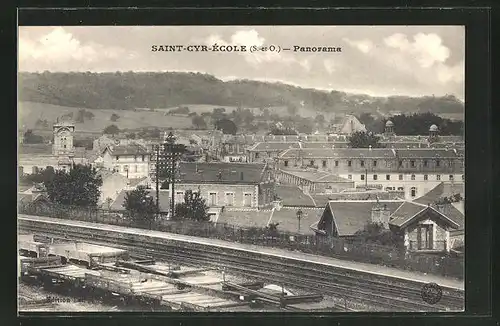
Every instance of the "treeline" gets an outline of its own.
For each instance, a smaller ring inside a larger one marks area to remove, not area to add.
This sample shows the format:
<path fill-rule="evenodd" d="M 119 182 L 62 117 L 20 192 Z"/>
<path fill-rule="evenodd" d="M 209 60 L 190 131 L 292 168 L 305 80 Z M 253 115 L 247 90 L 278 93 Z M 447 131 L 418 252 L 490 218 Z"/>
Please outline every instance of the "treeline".
<path fill-rule="evenodd" d="M 409 115 L 396 115 L 390 118 L 379 118 L 365 112 L 357 117 L 366 127 L 369 132 L 378 133 L 384 132 L 386 122 L 390 119 L 394 124 L 394 131 L 396 135 L 428 135 L 430 126 L 434 123 L 439 129 L 439 135 L 445 136 L 450 135 L 462 135 L 464 131 L 464 121 L 455 121 L 441 117 L 431 112 L 424 113 L 417 113 Z"/>
<path fill-rule="evenodd" d="M 296 87 L 289 85 L 246 80 L 229 81 L 225 82 L 207 74 L 170 72 L 154 73 L 119 72 L 113 73 L 55 73 L 46 72 L 42 73 L 19 73 L 19 100 L 90 109 L 117 109 L 126 110 L 140 108 L 163 108 L 188 104 L 209 104 L 223 106 L 252 107 L 260 108 L 273 107 L 287 107 L 290 114 L 296 114 L 299 108 L 329 112 L 343 113 L 358 112 L 387 112 L 398 111 L 402 113 L 428 111 L 439 113 L 462 113 L 464 109 L 463 103 L 453 96 L 436 97 L 432 96 L 416 98 L 397 96 L 387 98 L 348 94 L 337 91 L 330 92 Z"/>

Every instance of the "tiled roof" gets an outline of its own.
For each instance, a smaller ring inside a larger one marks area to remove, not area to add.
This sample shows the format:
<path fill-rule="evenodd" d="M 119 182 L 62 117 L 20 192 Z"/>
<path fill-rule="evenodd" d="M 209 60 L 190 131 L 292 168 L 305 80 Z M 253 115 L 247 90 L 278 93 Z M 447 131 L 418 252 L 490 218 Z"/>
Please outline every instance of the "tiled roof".
<path fill-rule="evenodd" d="M 305 149 L 289 149 L 282 153 L 279 157 L 286 158 L 290 158 L 303 157 L 304 159 L 311 158 L 332 158 L 336 157 L 343 158 L 394 158 L 394 152 L 390 149 L 383 149 L 377 148 L 373 149 L 359 148 L 337 148 L 333 149 L 321 148 L 307 148 Z"/>
<path fill-rule="evenodd" d="M 234 209 L 226 207 L 221 213 L 218 218 L 216 223 L 224 223 L 241 227 L 245 228 L 252 227 L 257 227 L 262 228 L 266 227 L 270 217 L 271 217 L 271 210 L 242 210 Z"/>
<path fill-rule="evenodd" d="M 389 223 L 396 226 L 400 227 L 409 222 L 415 215 L 424 210 L 427 209 L 427 206 L 407 201 L 402 204 L 396 211 L 392 212 L 391 218 Z"/>
<path fill-rule="evenodd" d="M 443 182 L 439 183 L 439 184 L 424 195 L 414 200 L 413 201 L 413 202 L 425 205 L 434 203 L 436 201 L 442 197 L 443 197 L 444 193 L 444 186 Z"/>
<path fill-rule="evenodd" d="M 170 194 L 168 190 L 160 190 L 159 195 L 160 193 L 160 211 L 163 212 L 168 212 L 170 209 Z M 111 210 L 122 211 L 126 210 L 123 206 L 123 205 L 127 191 L 131 191 L 129 190 L 124 190 L 120 192 L 120 193 L 112 204 L 111 206 Z M 156 191 L 152 190 L 149 190 L 149 195 L 154 198 L 153 199 L 156 204 Z"/>
<path fill-rule="evenodd" d="M 299 148 L 299 143 L 297 142 L 288 143 L 286 142 L 260 142 L 249 148 L 248 147 L 248 151 L 280 151 L 292 148 Z"/>
<path fill-rule="evenodd" d="M 465 215 L 453 205 L 451 204 L 447 204 L 445 205 L 439 206 L 435 205 L 431 205 L 431 208 L 432 207 L 440 212 L 458 225 L 457 231 L 458 230 L 463 230 L 465 227 Z"/>
<path fill-rule="evenodd" d="M 283 207 L 279 210 L 275 210 L 273 214 L 271 219 L 271 223 L 279 223 L 278 228 L 277 226 L 278 231 L 281 231 L 293 233 L 298 233 L 298 229 L 297 208 Z M 321 216 L 323 209 L 321 208 L 300 208 L 303 213 L 300 223 L 300 234 L 308 234 L 312 235 L 315 232 L 309 227 L 313 224 L 319 220 Z"/>
<path fill-rule="evenodd" d="M 314 171 L 292 170 L 282 170 L 282 172 L 293 175 L 305 180 L 317 183 L 352 183 L 354 187 L 354 183 L 352 180 L 346 179 L 330 173 L 321 171 Z"/>
<path fill-rule="evenodd" d="M 312 199 L 313 198 L 316 205 L 316 207 L 320 207 L 324 208 L 328 203 L 330 200 L 330 195 L 326 194 L 311 194 Z"/>
<path fill-rule="evenodd" d="M 439 157 L 444 158 L 452 158 L 457 156 L 454 150 L 450 149 L 449 150 L 443 149 L 396 149 L 396 155 L 401 158 L 435 158 Z"/>
<path fill-rule="evenodd" d="M 179 164 L 179 169 L 181 182 L 194 183 L 192 182 L 215 183 L 258 183 L 263 181 L 264 164 L 251 164 L 229 163 L 188 163 L 184 162 Z M 221 173 L 221 177 L 219 180 L 219 173 Z"/>
<path fill-rule="evenodd" d="M 310 196 L 307 195 L 302 192 L 299 187 L 290 185 L 278 185 L 274 188 L 277 195 L 281 200 L 282 204 L 285 206 L 314 206 L 314 203 Z"/>
<path fill-rule="evenodd" d="M 311 194 L 315 202 L 317 207 L 323 207 L 330 201 L 335 201 L 356 200 L 363 201 L 372 200 L 377 200 L 377 198 L 380 200 L 400 200 L 404 197 L 404 193 L 401 192 L 395 193 L 383 191 L 375 191 L 353 192 L 344 192 L 330 194 Z"/>
<path fill-rule="evenodd" d="M 373 207 L 378 201 L 330 201 L 328 205 L 334 216 L 335 222 L 339 236 L 347 236 L 354 235 L 356 232 L 364 229 L 365 225 L 371 222 L 371 212 Z M 402 201 L 379 201 L 380 204 L 385 205 L 392 213 L 405 202 Z"/>
<path fill-rule="evenodd" d="M 148 154 L 148 150 L 145 148 L 139 145 L 132 144 L 130 145 L 121 145 L 109 147 L 107 147 L 111 149 L 111 154 L 114 155 L 144 155 Z"/>
<path fill-rule="evenodd" d="M 301 144 L 302 148 L 306 149 L 313 148 L 342 148 L 341 144 L 342 145 L 346 145 L 346 147 L 348 143 L 346 142 L 302 142 Z"/>
<path fill-rule="evenodd" d="M 391 219 L 389 223 L 396 226 L 400 227 L 404 227 L 409 224 L 412 220 L 422 213 L 427 210 L 431 210 L 436 212 L 436 216 L 442 217 L 440 218 L 456 229 L 463 228 L 463 220 L 460 220 L 461 213 L 456 210 L 452 205 L 447 205 L 443 208 L 439 208 L 433 205 L 429 206 L 424 205 L 412 202 L 405 202 L 402 206 L 391 215 Z"/>

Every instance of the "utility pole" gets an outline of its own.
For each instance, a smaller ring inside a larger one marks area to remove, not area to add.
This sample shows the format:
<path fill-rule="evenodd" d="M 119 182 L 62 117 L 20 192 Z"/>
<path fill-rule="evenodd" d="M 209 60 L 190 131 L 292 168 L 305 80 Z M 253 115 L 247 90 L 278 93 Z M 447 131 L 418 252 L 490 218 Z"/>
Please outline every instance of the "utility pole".
<path fill-rule="evenodd" d="M 160 145 L 155 145 L 156 155 L 156 169 L 155 173 L 156 193 L 156 211 L 157 219 L 158 219 L 160 214 L 159 197 L 159 183 L 160 163 Z"/>
<path fill-rule="evenodd" d="M 171 168 L 171 172 L 170 176 L 171 182 L 171 217 L 174 218 L 175 214 L 175 163 L 174 152 L 172 151 L 172 147 L 170 147 L 171 151 L 170 150 Z"/>
<path fill-rule="evenodd" d="M 182 144 L 175 144 L 175 138 L 171 131 L 165 139 L 165 151 L 167 154 L 171 164 L 170 169 L 171 198 L 171 205 L 170 209 L 171 213 L 171 218 L 175 217 L 175 184 L 176 180 L 175 179 L 176 173 L 175 169 L 178 158 L 185 152 L 185 146 Z"/>

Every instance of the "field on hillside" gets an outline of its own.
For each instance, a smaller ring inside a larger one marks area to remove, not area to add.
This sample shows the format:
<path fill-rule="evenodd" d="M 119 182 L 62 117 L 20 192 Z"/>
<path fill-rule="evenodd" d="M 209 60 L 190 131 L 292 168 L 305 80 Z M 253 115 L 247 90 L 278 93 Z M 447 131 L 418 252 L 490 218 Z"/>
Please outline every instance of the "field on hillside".
<path fill-rule="evenodd" d="M 101 132 L 107 126 L 113 124 L 117 125 L 121 129 L 133 129 L 145 127 L 154 127 L 165 128 L 184 129 L 192 127 L 191 118 L 179 116 L 167 116 L 164 112 L 154 111 L 110 110 L 92 110 L 86 109 L 94 114 L 94 118 L 83 123 L 76 123 L 76 131 L 85 132 Z M 18 125 L 21 130 L 34 129 L 37 119 L 42 119 L 47 120 L 50 124 L 56 121 L 57 118 L 70 113 L 75 117 L 80 108 L 67 107 L 42 103 L 28 102 L 18 102 Z M 114 113 L 121 117 L 115 122 L 110 121 L 110 116 Z"/>
<path fill-rule="evenodd" d="M 206 112 L 212 112 L 214 108 L 224 108 L 228 114 L 232 112 L 238 108 L 235 106 L 226 106 L 199 104 L 183 104 L 178 106 L 166 108 L 155 109 L 154 111 L 163 112 L 167 112 L 173 109 L 180 107 L 188 107 L 191 112 L 195 112 L 199 114 Z M 281 117 L 289 116 L 288 110 L 286 106 L 273 106 L 267 108 L 271 114 L 276 114 Z M 310 109 L 299 107 L 297 113 L 304 117 L 316 117 L 318 114 L 318 112 Z M 336 114 L 333 112 L 321 112 L 327 119 L 334 118 Z M 261 113 L 260 108 L 245 108 L 246 109 L 250 109 L 254 115 L 260 115 Z M 149 110 L 147 109 L 140 109 L 143 110 Z"/>

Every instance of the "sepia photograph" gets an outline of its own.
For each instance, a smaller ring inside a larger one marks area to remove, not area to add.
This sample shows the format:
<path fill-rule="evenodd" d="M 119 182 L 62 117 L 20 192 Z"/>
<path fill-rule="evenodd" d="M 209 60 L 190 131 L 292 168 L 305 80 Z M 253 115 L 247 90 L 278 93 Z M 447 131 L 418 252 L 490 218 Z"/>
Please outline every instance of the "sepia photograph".
<path fill-rule="evenodd" d="M 18 313 L 45 312 L 300 312 L 465 312 L 465 26 L 445 25 L 235 26 L 201 26 L 18 26 L 17 189 Z"/>

